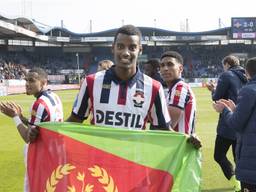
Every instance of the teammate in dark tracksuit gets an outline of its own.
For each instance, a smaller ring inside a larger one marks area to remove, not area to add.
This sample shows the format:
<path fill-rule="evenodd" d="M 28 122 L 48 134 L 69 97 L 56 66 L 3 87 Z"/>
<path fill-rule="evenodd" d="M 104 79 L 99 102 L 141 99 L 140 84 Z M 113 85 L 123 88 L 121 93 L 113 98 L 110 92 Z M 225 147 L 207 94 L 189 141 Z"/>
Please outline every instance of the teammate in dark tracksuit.
<path fill-rule="evenodd" d="M 246 69 L 248 75 L 251 80 L 240 91 L 238 97 L 237 106 L 230 101 L 218 101 L 214 106 L 217 112 L 222 112 L 222 116 L 225 121 L 229 126 L 230 130 L 235 130 L 237 134 L 236 159 L 236 174 L 237 178 L 241 181 L 242 191 L 251 192 L 256 192 L 256 157 L 255 153 L 256 149 L 256 94 L 256 57 L 247 60 Z"/>
<path fill-rule="evenodd" d="M 245 70 L 241 67 L 239 63 L 239 59 L 234 56 L 226 56 L 223 60 L 223 64 L 224 72 L 220 76 L 217 83 L 216 89 L 213 84 L 208 84 L 207 87 L 212 93 L 212 101 L 216 101 L 220 99 L 232 99 L 236 104 L 237 100 L 238 93 L 242 86 L 246 84 L 247 80 L 245 74 Z M 235 190 L 239 190 L 240 187 L 238 182 L 235 177 L 234 168 L 232 164 L 227 157 L 227 152 L 231 145 L 234 158 L 235 159 L 236 134 L 235 130 L 229 128 L 221 114 L 220 114 L 218 123 L 217 128 L 217 134 L 215 142 L 214 157 L 215 161 L 219 164 L 225 176 L 231 183 Z"/>

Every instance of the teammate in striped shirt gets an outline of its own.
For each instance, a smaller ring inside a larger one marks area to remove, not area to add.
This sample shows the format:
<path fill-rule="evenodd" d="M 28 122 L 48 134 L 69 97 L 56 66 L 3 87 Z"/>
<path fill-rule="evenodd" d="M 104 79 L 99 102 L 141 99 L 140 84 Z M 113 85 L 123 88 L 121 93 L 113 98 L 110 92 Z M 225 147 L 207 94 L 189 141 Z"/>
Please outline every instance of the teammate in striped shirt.
<path fill-rule="evenodd" d="M 67 121 L 76 122 L 83 122 L 92 112 L 92 118 L 91 123 L 97 125 L 121 128 L 134 129 L 145 129 L 146 122 L 150 120 L 153 129 L 160 129 L 169 130 L 170 117 L 169 116 L 163 89 L 160 83 L 141 73 L 137 66 L 137 60 L 142 51 L 141 38 L 141 33 L 138 28 L 131 25 L 126 25 L 117 30 L 112 48 L 114 55 L 115 65 L 105 71 L 101 71 L 86 77 L 82 85 L 74 104 L 72 112 Z"/>
<path fill-rule="evenodd" d="M 183 68 L 183 60 L 182 56 L 178 53 L 173 51 L 168 51 L 163 53 L 161 57 L 160 68 L 160 72 L 162 77 L 169 87 L 169 91 L 167 97 L 167 102 L 170 116 L 172 120 L 171 126 L 175 131 L 183 133 L 190 135 L 195 132 L 195 120 L 196 102 L 194 94 L 191 89 L 189 85 L 182 80 L 181 75 Z"/>
<path fill-rule="evenodd" d="M 39 68 L 34 68 L 29 71 L 25 78 L 26 82 L 26 95 L 33 95 L 36 99 L 31 108 L 30 112 L 31 115 L 29 119 L 25 118 L 22 114 L 22 111 L 20 106 L 13 102 L 9 102 L 5 103 L 1 102 L 0 107 L 1 112 L 8 116 L 13 118 L 20 134 L 24 141 L 27 143 L 34 139 L 38 133 L 38 129 L 30 125 L 35 125 L 41 122 L 53 121 L 58 122 L 63 121 L 63 110 L 61 101 L 58 95 L 49 90 L 46 90 L 47 82 L 47 73 L 43 69 Z"/>
<path fill-rule="evenodd" d="M 63 121 L 63 110 L 61 101 L 57 94 L 54 93 L 49 90 L 46 90 L 47 82 L 47 73 L 43 69 L 39 68 L 34 68 L 29 71 L 25 78 L 26 82 L 26 95 L 33 95 L 36 99 L 31 107 L 30 113 L 31 115 L 29 119 L 25 118 L 22 114 L 22 111 L 20 106 L 13 102 L 9 102 L 5 103 L 1 102 L 0 107 L 1 112 L 8 116 L 13 118 L 17 128 L 21 136 L 26 143 L 33 141 L 37 136 L 39 132 L 35 125 L 41 122 L 45 122 L 50 121 L 55 122 L 59 122 Z M 29 192 L 27 173 L 26 173 L 24 181 L 24 192 Z M 25 167 L 27 164 L 27 155 L 28 145 L 25 145 L 24 150 L 24 155 Z"/>

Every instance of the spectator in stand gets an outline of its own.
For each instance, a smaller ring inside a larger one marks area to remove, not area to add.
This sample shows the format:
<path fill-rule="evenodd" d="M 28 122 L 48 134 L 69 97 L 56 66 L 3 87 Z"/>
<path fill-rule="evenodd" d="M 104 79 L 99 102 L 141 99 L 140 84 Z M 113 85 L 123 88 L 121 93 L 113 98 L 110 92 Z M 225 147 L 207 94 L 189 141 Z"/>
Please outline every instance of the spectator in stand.
<path fill-rule="evenodd" d="M 8 63 L 0 59 L 0 73 L 1 75 L 0 79 L 23 79 L 25 77 L 26 71 L 24 66 L 20 64 L 16 64 L 11 62 L 8 62 Z"/>
<path fill-rule="evenodd" d="M 234 56 L 230 55 L 223 58 L 222 64 L 225 71 L 220 75 L 216 87 L 215 84 L 211 83 L 206 84 L 207 88 L 212 94 L 212 100 L 217 101 L 221 99 L 231 100 L 235 103 L 237 103 L 238 95 L 239 91 L 242 87 L 242 86 L 246 84 L 247 80 L 244 69 L 240 66 L 239 59 Z M 221 114 L 220 113 L 217 128 L 217 134 L 215 142 L 214 157 L 215 161 L 219 164 L 225 176 L 230 182 L 236 191 L 240 191 L 240 185 L 235 176 L 234 168 L 231 162 L 228 160 L 227 155 L 228 149 L 232 146 L 233 157 L 236 162 L 236 152 L 235 150 L 237 142 L 236 141 L 236 133 L 235 129 L 230 128 Z"/>
<path fill-rule="evenodd" d="M 0 64 L 0 81 L 4 80 L 4 73 L 3 68 Z"/>
<path fill-rule="evenodd" d="M 237 98 L 237 105 L 232 100 L 222 99 L 215 102 L 213 106 L 217 112 L 221 113 L 223 120 L 227 123 L 229 131 L 235 131 L 237 134 L 236 157 L 236 173 L 237 179 L 241 181 L 241 191 L 246 192 L 256 192 L 256 157 L 255 153 L 256 149 L 256 92 L 256 57 L 255 57 L 248 60 L 246 64 L 246 72 L 250 80 L 240 91 Z"/>
<path fill-rule="evenodd" d="M 97 71 L 107 70 L 107 69 L 111 68 L 112 64 L 113 65 L 115 64 L 110 60 L 102 60 L 98 62 L 98 66 Z"/>

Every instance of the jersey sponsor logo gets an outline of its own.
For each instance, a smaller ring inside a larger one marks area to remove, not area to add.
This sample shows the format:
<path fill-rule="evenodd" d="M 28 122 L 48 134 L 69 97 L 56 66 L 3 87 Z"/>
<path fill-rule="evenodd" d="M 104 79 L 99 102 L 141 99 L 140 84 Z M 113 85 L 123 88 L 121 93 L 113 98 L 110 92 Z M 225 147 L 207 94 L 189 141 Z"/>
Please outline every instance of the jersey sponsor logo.
<path fill-rule="evenodd" d="M 142 125 L 141 123 L 140 125 L 141 115 L 124 112 L 110 111 L 106 111 L 96 110 L 96 123 L 98 124 L 102 124 L 116 126 L 120 127 L 135 128 L 139 129 L 143 126 Z"/>
<path fill-rule="evenodd" d="M 145 100 L 144 95 L 144 93 L 140 91 L 136 91 L 136 92 L 133 96 L 134 107 L 137 107 L 142 108 L 142 106 Z"/>

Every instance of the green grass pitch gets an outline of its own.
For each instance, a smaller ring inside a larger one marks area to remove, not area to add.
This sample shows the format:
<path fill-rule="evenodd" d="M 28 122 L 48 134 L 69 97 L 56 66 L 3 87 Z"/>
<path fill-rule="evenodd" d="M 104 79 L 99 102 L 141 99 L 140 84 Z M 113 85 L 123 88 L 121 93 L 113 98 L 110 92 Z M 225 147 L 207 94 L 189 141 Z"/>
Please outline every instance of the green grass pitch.
<path fill-rule="evenodd" d="M 201 140 L 203 145 L 202 152 L 203 156 L 202 163 L 202 192 L 227 192 L 232 191 L 230 185 L 223 175 L 220 169 L 213 159 L 213 150 L 216 132 L 216 124 L 218 117 L 217 113 L 212 108 L 211 104 L 210 93 L 204 88 L 195 88 L 194 90 L 197 100 L 197 112 L 196 131 Z M 13 121 L 0 113 L 0 192 L 19 192 L 23 191 L 24 166 L 23 151 L 24 143 L 14 125 Z M 5 97 L 0 97 L 0 101 L 5 101 L 7 100 L 16 102 L 22 106 L 25 116 L 28 116 L 29 109 L 32 102 L 34 100 L 33 96 L 19 95 L 13 95 Z M 57 93 L 61 98 L 63 103 L 65 118 L 69 115 L 77 90 L 59 91 Z"/>

